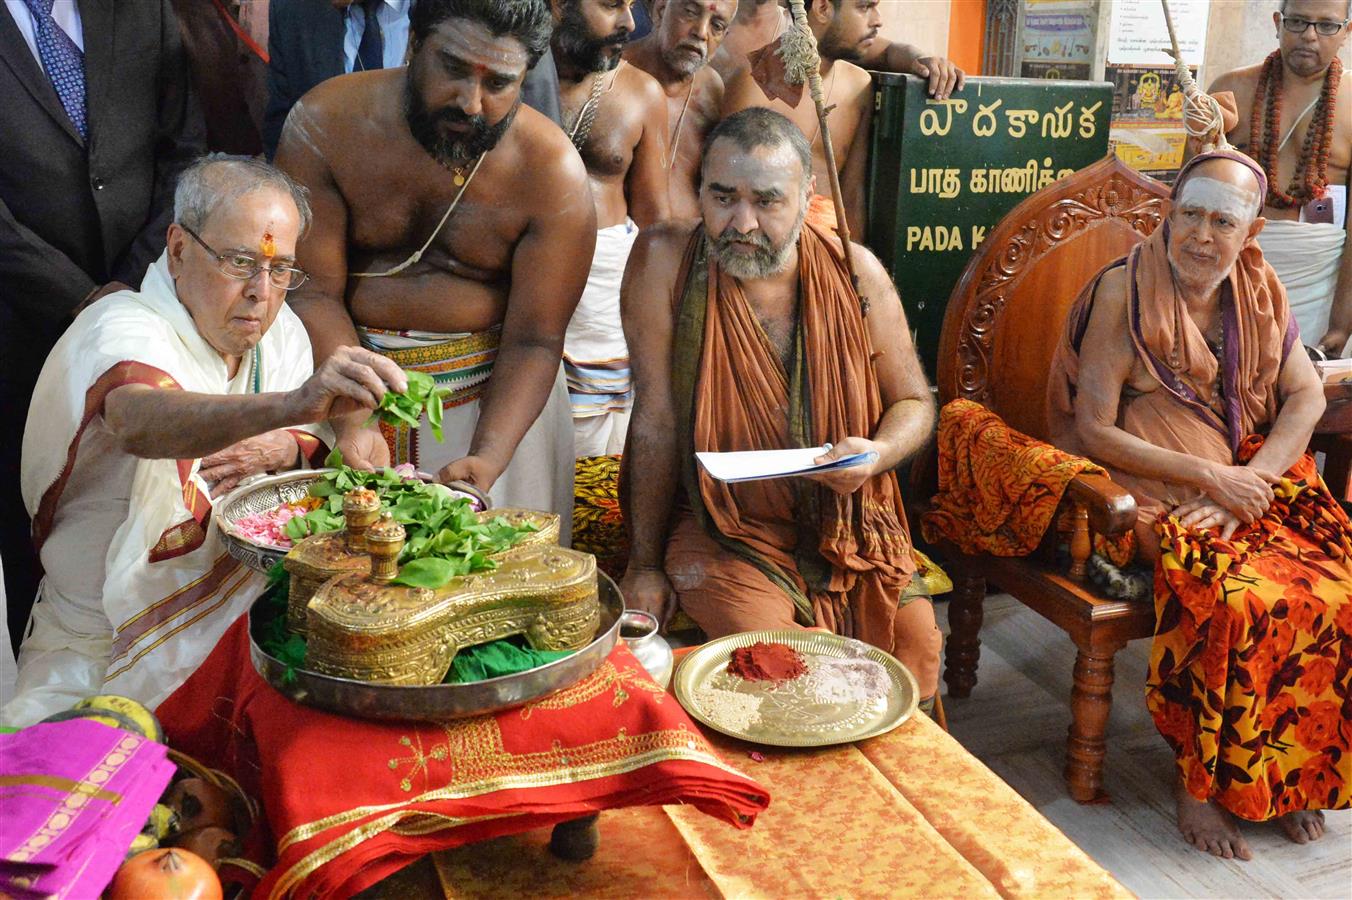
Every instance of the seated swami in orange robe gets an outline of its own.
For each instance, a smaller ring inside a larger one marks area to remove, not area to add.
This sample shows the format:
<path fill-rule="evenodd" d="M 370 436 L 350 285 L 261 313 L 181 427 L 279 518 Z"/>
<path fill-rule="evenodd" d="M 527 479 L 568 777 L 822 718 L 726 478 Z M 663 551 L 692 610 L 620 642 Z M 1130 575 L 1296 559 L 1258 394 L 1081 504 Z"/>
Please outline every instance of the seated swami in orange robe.
<path fill-rule="evenodd" d="M 1319 477 L 1306 447 L 1323 409 L 1322 387 L 1300 346 L 1284 290 L 1254 240 L 1264 221 L 1257 214 L 1267 187 L 1261 170 L 1236 151 L 1217 151 L 1196 156 L 1178 176 L 1169 217 L 1147 240 L 1094 278 L 1073 306 L 1048 385 L 1055 443 L 1103 464 L 1138 500 L 1140 549 L 1155 562 L 1156 632 L 1149 671 L 1147 701 L 1157 727 L 1177 755 L 1179 825 L 1189 842 L 1218 856 L 1249 858 L 1250 852 L 1233 819 L 1275 820 L 1299 844 L 1323 836 L 1322 810 L 1349 806 L 1352 632 L 1352 525 Z"/>
<path fill-rule="evenodd" d="M 928 597 L 905 598 L 917 567 L 893 467 L 925 441 L 933 420 L 932 405 L 894 288 L 881 264 L 862 247 L 855 250 L 863 294 L 872 301 L 867 316 L 850 285 L 837 238 L 804 220 L 811 189 L 811 155 L 801 131 L 776 112 L 754 107 L 730 116 L 710 134 L 704 164 L 700 226 L 666 226 L 642 235 L 632 257 L 622 300 L 636 378 L 635 412 L 625 457 L 622 499 L 632 549 L 623 589 L 628 603 L 667 614 L 676 602 L 711 637 L 743 631 L 819 625 L 893 652 L 917 676 L 923 698 L 935 693 L 941 640 Z M 820 446 L 829 443 L 831 456 L 877 451 L 877 463 L 821 475 L 730 484 L 714 480 L 698 467 L 693 453 Z"/>

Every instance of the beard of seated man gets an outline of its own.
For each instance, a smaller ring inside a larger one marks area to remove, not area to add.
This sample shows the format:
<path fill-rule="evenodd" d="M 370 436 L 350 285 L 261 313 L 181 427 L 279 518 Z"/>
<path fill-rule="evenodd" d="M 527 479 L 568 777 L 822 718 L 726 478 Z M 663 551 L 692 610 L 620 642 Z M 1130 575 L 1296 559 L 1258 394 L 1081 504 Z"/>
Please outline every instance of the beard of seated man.
<path fill-rule="evenodd" d="M 764 232 L 756 231 L 743 234 L 730 225 L 718 235 L 710 238 L 710 250 L 720 268 L 726 273 L 739 280 L 760 280 L 783 272 L 790 265 L 806 217 L 808 196 L 805 195 L 796 221 L 787 239 L 777 246 Z"/>

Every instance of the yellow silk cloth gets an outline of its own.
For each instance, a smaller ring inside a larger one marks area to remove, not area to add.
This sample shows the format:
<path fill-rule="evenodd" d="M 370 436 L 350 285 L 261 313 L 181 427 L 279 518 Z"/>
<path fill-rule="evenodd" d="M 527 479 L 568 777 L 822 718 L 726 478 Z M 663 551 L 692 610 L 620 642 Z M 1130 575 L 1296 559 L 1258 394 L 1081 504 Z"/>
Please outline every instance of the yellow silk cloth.
<path fill-rule="evenodd" d="M 603 898 L 728 897 L 889 897 L 1124 898 L 1133 896 L 1030 805 L 931 720 L 919 714 L 889 734 L 859 744 L 805 751 L 760 747 L 705 732 L 720 753 L 768 789 L 774 800 L 749 831 L 737 831 L 681 805 L 604 811 L 599 820 L 601 839 L 597 855 L 583 865 L 558 861 L 547 852 L 548 829 L 437 853 L 434 859 L 446 897 L 582 896 Z M 759 763 L 748 755 L 751 751 L 765 756 Z"/>

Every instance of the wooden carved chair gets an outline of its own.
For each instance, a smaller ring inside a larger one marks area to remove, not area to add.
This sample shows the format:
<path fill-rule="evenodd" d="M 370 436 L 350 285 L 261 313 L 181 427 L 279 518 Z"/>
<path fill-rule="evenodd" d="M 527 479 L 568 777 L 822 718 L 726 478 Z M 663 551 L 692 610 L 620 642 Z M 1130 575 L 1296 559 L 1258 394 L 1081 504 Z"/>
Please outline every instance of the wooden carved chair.
<path fill-rule="evenodd" d="M 941 404 L 962 397 L 982 404 L 1023 433 L 1046 441 L 1048 428 L 1045 396 L 1049 365 L 1069 308 L 1082 288 L 1098 270 L 1146 238 L 1161 221 L 1168 189 L 1111 156 L 1028 197 L 1002 220 L 971 259 L 948 303 L 939 350 L 938 386 Z M 1102 799 L 1102 773 L 1115 655 L 1129 640 L 1151 636 L 1155 622 L 1152 604 L 1106 599 L 1085 577 L 1091 546 L 1091 530 L 1115 536 L 1135 526 L 1135 498 L 1104 476 L 1081 475 L 1071 483 L 1062 502 L 1071 504 L 1074 528 L 1069 569 L 1057 564 L 1048 539 L 1036 554 L 1021 558 L 965 555 L 950 545 L 941 547 L 956 585 L 950 603 L 945 679 L 950 697 L 967 698 L 976 684 L 984 597 L 988 580 L 1065 630 L 1077 648 L 1066 773 L 1070 794 L 1081 803 Z M 934 494 L 932 483 L 917 487 L 917 495 L 928 498 Z M 918 480 L 932 479 L 934 470 L 917 467 Z"/>

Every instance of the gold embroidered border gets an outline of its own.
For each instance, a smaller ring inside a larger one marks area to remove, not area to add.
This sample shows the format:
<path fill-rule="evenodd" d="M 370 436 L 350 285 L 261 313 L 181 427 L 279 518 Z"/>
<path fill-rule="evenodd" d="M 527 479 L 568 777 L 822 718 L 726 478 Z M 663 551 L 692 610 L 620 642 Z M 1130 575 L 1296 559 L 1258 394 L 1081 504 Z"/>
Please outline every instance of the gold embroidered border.
<path fill-rule="evenodd" d="M 376 350 L 405 368 L 448 363 L 456 363 L 455 369 L 466 368 L 492 358 L 500 347 L 501 338 L 500 329 L 491 329 L 440 343 L 406 348 L 387 348 Z M 381 333 L 378 329 L 367 329 L 372 332 Z"/>
<path fill-rule="evenodd" d="M 681 729 L 686 741 L 680 745 L 657 748 L 616 760 L 579 765 L 567 763 L 553 770 L 480 779 L 476 781 L 432 790 L 398 803 L 364 806 L 330 816 L 292 829 L 278 843 L 278 854 L 282 853 L 292 845 L 307 840 L 332 828 L 354 823 L 370 816 L 441 800 L 458 800 L 508 789 L 549 787 L 626 774 L 649 765 L 670 761 L 688 761 L 704 763 L 732 775 L 745 778 L 744 774 L 723 762 L 710 750 L 699 749 L 695 742 L 698 736 Z"/>
<path fill-rule="evenodd" d="M 521 813 L 490 814 L 482 816 L 461 818 L 408 811 L 401 811 L 384 817 L 352 831 L 304 857 L 282 875 L 269 893 L 269 899 L 285 897 L 297 885 L 323 866 L 369 839 L 377 836 L 387 830 L 411 836 L 420 836 L 479 822 L 525 815 Z M 414 825 L 409 827 L 407 832 L 399 831 L 399 823 L 404 817 L 427 816 L 442 820 L 431 827 Z"/>
<path fill-rule="evenodd" d="M 164 531 L 155 545 L 151 550 L 148 558 L 151 563 L 161 562 L 184 555 L 200 547 L 205 539 L 206 532 L 196 518 L 191 518 Z"/>
<path fill-rule="evenodd" d="M 360 808 L 291 830 L 278 845 L 279 855 L 294 843 L 339 825 L 359 819 L 366 815 L 392 809 L 398 810 L 352 830 L 309 853 L 286 871 L 278 880 L 269 895 L 270 899 L 284 897 L 297 885 L 320 868 L 361 843 L 391 829 L 406 817 L 438 815 L 404 807 L 417 803 L 460 798 L 495 791 L 526 787 L 548 787 L 625 774 L 656 763 L 672 761 L 701 762 L 740 777 L 747 777 L 724 763 L 713 753 L 694 749 L 694 734 L 684 732 L 691 739 L 689 748 L 667 748 L 636 755 L 616 762 L 579 768 L 571 767 L 541 775 L 504 778 L 489 782 L 487 790 L 477 790 L 479 785 L 466 785 L 459 788 L 432 791 L 404 803 Z M 494 815 L 458 820 L 448 817 L 447 828 L 505 816 Z M 309 832 L 303 837 L 295 837 L 301 831 Z M 430 828 L 422 834 L 438 830 Z"/>
<path fill-rule="evenodd" d="M 122 795 L 118 793 L 99 788 L 87 782 L 56 776 L 42 775 L 17 775 L 15 776 L 0 776 L 0 788 L 17 787 L 40 787 L 55 791 L 84 793 L 95 799 L 99 799 L 114 804 L 120 803 Z"/>
<path fill-rule="evenodd" d="M 219 859 L 219 866 L 232 866 L 245 871 L 257 878 L 261 879 L 266 877 L 267 870 L 261 866 L 248 859 L 236 857 L 229 857 Z"/>
<path fill-rule="evenodd" d="M 144 739 L 128 734 L 89 770 L 74 789 L 66 794 L 61 803 L 6 859 L 13 862 L 27 862 L 63 835 L 80 816 L 99 785 L 111 779 L 134 757 L 136 751 L 145 743 Z"/>
<path fill-rule="evenodd" d="M 202 575 L 186 584 L 165 598 L 144 608 L 116 628 L 117 633 L 123 632 L 143 617 L 168 604 L 196 587 L 220 571 L 222 579 L 227 573 L 221 566 L 230 562 L 231 558 L 228 553 L 222 553 L 212 564 L 211 568 Z"/>

